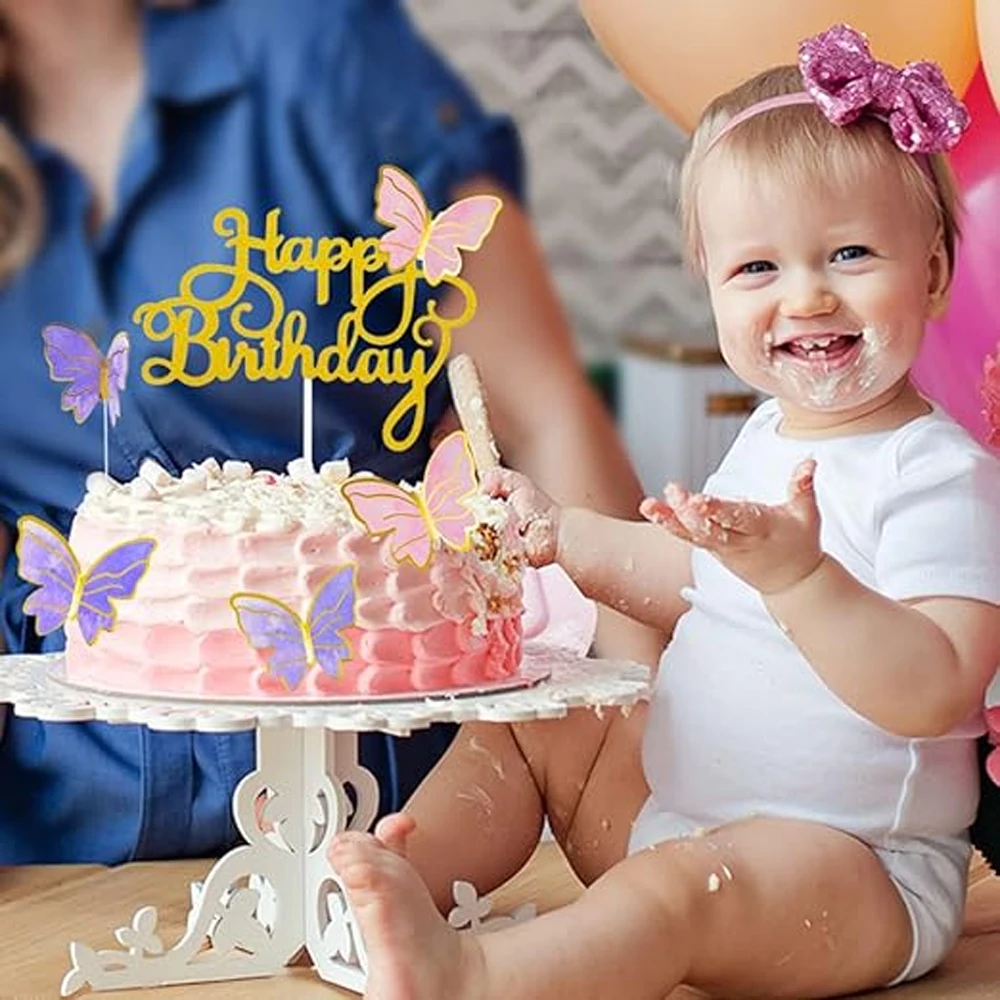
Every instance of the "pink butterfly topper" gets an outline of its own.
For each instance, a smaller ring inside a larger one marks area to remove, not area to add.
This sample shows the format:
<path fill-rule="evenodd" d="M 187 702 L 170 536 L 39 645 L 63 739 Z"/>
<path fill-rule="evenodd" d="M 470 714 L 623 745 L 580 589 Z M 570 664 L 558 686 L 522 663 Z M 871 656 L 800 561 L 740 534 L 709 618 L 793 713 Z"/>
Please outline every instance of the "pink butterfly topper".
<path fill-rule="evenodd" d="M 29 595 L 23 605 L 24 613 L 35 617 L 37 634 L 46 635 L 75 619 L 86 642 L 92 645 L 101 631 L 112 631 L 117 620 L 113 601 L 131 599 L 147 569 L 157 542 L 150 538 L 141 538 L 113 547 L 84 572 L 63 536 L 48 524 L 30 515 L 18 520 L 19 537 L 16 548 L 19 576 L 40 588 Z"/>
<path fill-rule="evenodd" d="M 479 249 L 491 230 L 502 204 L 500 199 L 491 195 L 476 195 L 458 201 L 432 218 L 422 195 L 414 180 L 398 167 L 381 166 L 375 194 L 375 218 L 390 228 L 380 241 L 380 248 L 389 256 L 389 267 L 394 271 L 403 268 L 415 258 L 422 263 L 427 281 L 432 285 L 438 284 L 444 276 L 459 275 L 463 263 L 460 250 L 474 251 Z"/>
<path fill-rule="evenodd" d="M 408 561 L 421 569 L 428 565 L 435 542 L 441 541 L 454 550 L 466 550 L 471 545 L 467 532 L 476 526 L 476 517 L 465 503 L 476 493 L 477 485 L 471 451 L 464 431 L 454 431 L 435 448 L 428 462 L 423 483 L 415 489 L 408 489 L 374 476 L 351 477 L 340 489 L 355 515 L 373 536 L 389 536 L 392 556 L 399 562 Z"/>
<path fill-rule="evenodd" d="M 350 659 L 351 651 L 343 631 L 354 624 L 355 593 L 354 566 L 348 566 L 337 570 L 321 584 L 312 601 L 304 621 L 290 608 L 280 601 L 264 595 L 248 593 L 234 594 L 230 602 L 236 614 L 239 626 L 249 644 L 260 652 L 270 672 L 279 677 L 291 691 L 297 688 L 310 669 L 317 665 L 327 674 L 336 677 L 344 660 Z"/>
<path fill-rule="evenodd" d="M 105 358 L 92 338 L 84 332 L 65 325 L 53 324 L 43 328 L 44 354 L 53 381 L 71 383 L 62 393 L 62 410 L 72 412 L 77 423 L 82 424 L 89 418 L 98 402 L 106 402 L 111 425 L 115 425 L 121 413 L 121 395 L 125 390 L 129 358 L 129 340 L 127 332 L 119 332 L 113 339 Z"/>

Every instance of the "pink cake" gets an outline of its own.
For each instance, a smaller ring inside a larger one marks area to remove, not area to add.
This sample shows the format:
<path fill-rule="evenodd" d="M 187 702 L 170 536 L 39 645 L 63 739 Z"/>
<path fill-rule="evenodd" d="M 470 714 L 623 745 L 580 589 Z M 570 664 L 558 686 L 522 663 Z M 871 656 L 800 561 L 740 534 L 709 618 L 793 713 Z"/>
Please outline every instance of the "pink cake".
<path fill-rule="evenodd" d="M 95 473 L 72 526 L 69 544 L 81 565 L 90 565 L 115 546 L 142 537 L 158 543 L 132 599 L 117 601 L 114 627 L 88 646 L 75 619 L 66 626 L 66 667 L 68 680 L 107 689 L 154 694 L 311 698 L 335 694 L 368 696 L 408 692 L 441 691 L 486 685 L 514 676 L 520 667 L 522 633 L 521 562 L 516 532 L 508 525 L 506 504 L 478 494 L 464 502 L 472 514 L 467 550 L 456 549 L 436 540 L 426 566 L 415 565 L 392 551 L 389 536 L 370 533 L 341 492 L 350 475 L 346 462 L 328 463 L 317 473 L 293 462 L 287 475 L 252 470 L 248 463 L 207 461 L 174 478 L 150 460 L 132 483 L 119 484 Z M 325 581 L 344 567 L 353 567 L 351 622 L 339 632 L 346 654 L 331 672 L 313 659 L 292 684 L 240 626 L 233 595 L 258 595 L 286 607 L 289 621 L 308 622 L 310 609 Z"/>

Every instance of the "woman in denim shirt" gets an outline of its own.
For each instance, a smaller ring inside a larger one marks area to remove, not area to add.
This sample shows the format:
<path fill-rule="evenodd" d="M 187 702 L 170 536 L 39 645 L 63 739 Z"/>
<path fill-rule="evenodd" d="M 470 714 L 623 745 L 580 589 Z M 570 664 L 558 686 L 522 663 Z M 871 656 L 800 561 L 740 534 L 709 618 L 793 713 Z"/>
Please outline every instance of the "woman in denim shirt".
<path fill-rule="evenodd" d="M 280 205 L 282 232 L 299 235 L 374 235 L 373 194 L 378 165 L 394 162 L 415 176 L 433 211 L 471 191 L 496 191 L 508 203 L 483 250 L 468 256 L 464 274 L 479 294 L 479 312 L 455 344 L 475 358 L 489 390 L 497 434 L 507 463 L 524 469 L 557 495 L 619 513 L 634 513 L 639 491 L 609 422 L 580 374 L 569 335 L 521 208 L 521 162 L 516 134 L 508 120 L 486 114 L 411 27 L 396 0 L 225 0 L 141 5 L 135 0 L 0 0 L 5 47 L 4 107 L 15 142 L 2 144 L 0 265 L 10 277 L 0 293 L 0 519 L 11 532 L 19 517 L 32 513 L 66 532 L 89 472 L 102 467 L 101 420 L 77 426 L 59 406 L 60 387 L 49 380 L 39 333 L 48 321 L 88 328 L 104 346 L 116 329 L 132 330 L 133 374 L 110 444 L 110 473 L 128 481 L 148 455 L 173 473 L 210 455 L 280 470 L 301 451 L 299 383 L 217 383 L 201 389 L 147 386 L 135 374 L 155 348 L 129 322 L 135 306 L 173 294 L 181 274 L 195 262 L 228 259 L 210 224 L 217 209 L 239 205 L 259 233 L 266 210 Z M 0 863 L 93 862 L 220 853 L 235 837 L 228 804 L 235 784 L 253 766 L 253 735 L 162 734 L 137 726 L 44 723 L 7 714 L 0 742 Z M 382 448 L 379 428 L 396 397 L 381 386 L 315 384 L 315 460 L 342 457 L 391 479 L 418 479 L 428 455 L 428 435 L 449 407 L 446 384 L 439 378 L 429 394 L 424 435 L 403 455 Z M 377 733 L 362 737 L 362 760 L 380 780 L 383 810 L 397 810 L 448 743 L 452 731 L 440 727 L 399 742 Z M 21 610 L 28 589 L 9 554 L 0 591 L 3 642 L 9 652 L 61 649 L 62 633 L 39 639 Z M 306 311 L 312 340 L 321 342 L 336 310 L 318 311 L 306 274 L 276 278 L 288 304 Z M 653 662 L 659 651 L 656 637 L 608 616 L 613 652 Z M 336 275 L 330 302 L 345 301 L 348 277 Z"/>

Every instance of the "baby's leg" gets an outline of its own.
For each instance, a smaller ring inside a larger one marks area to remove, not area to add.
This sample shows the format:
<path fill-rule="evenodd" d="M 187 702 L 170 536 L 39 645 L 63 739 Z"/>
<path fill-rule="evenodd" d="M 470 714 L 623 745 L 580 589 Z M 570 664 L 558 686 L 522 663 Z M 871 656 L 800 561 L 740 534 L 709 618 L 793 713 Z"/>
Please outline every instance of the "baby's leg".
<path fill-rule="evenodd" d="M 456 878 L 472 882 L 481 895 L 497 887 L 522 868 L 536 846 L 545 816 L 581 879 L 590 882 L 625 855 L 631 823 L 648 794 L 640 760 L 641 734 L 647 706 L 640 705 L 627 716 L 615 709 L 600 716 L 590 709 L 575 709 L 562 719 L 512 725 L 475 723 L 464 725 L 452 746 L 415 794 L 405 811 L 416 821 L 415 831 L 407 840 L 405 853 L 427 884 L 438 906 L 445 912 L 452 904 L 451 887 Z"/>
<path fill-rule="evenodd" d="M 349 834 L 337 839 L 332 860 L 344 880 L 365 937 L 371 964 L 368 995 L 375 1000 L 455 1000 L 517 997 L 521 1000 L 608 998 L 660 1000 L 682 981 L 724 997 L 827 997 L 885 985 L 904 967 L 911 949 L 911 926 L 904 905 L 875 855 L 857 839 L 822 826 L 797 821 L 755 818 L 688 840 L 668 842 L 633 855 L 607 873 L 575 903 L 530 922 L 483 935 L 457 934 L 438 916 L 422 882 L 407 862 L 367 835 Z"/>

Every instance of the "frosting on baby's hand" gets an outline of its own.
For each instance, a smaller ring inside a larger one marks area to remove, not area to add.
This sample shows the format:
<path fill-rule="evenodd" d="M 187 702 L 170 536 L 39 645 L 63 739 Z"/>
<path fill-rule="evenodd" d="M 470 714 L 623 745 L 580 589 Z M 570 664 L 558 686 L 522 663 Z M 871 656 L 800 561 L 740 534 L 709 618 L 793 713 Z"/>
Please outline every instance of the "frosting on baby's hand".
<path fill-rule="evenodd" d="M 499 468 L 488 471 L 482 481 L 483 489 L 492 496 L 507 500 L 512 507 L 519 526 L 519 533 L 523 541 L 525 557 L 529 565 L 538 568 L 555 562 L 558 546 L 560 508 L 549 496 L 535 486 L 530 479 L 509 469 Z"/>
<path fill-rule="evenodd" d="M 769 506 L 750 501 L 728 500 L 689 492 L 676 484 L 667 484 L 663 499 L 646 498 L 639 509 L 643 516 L 693 545 L 711 552 L 732 572 L 765 595 L 786 589 L 810 574 L 821 561 L 819 513 L 814 494 L 815 461 L 805 460 L 793 470 L 786 503 Z"/>

